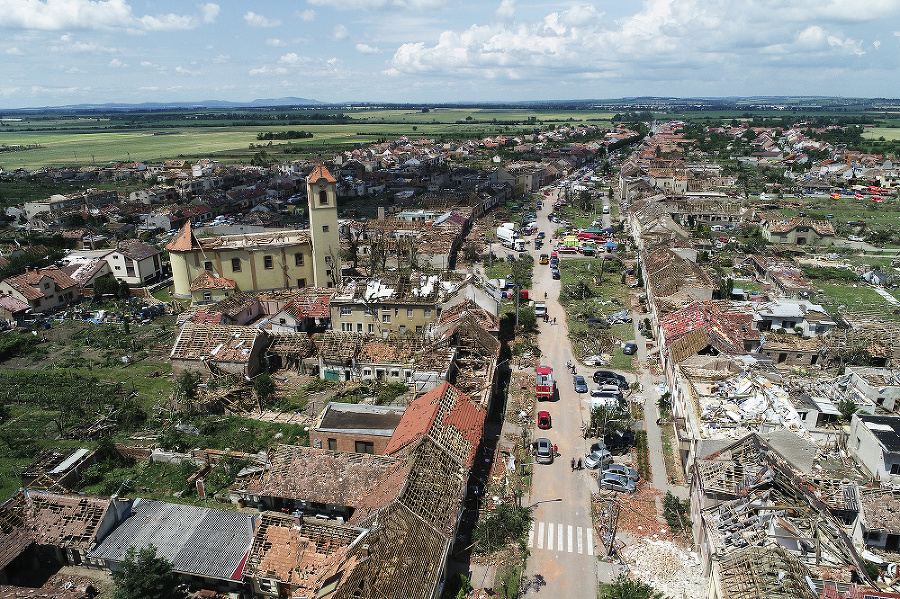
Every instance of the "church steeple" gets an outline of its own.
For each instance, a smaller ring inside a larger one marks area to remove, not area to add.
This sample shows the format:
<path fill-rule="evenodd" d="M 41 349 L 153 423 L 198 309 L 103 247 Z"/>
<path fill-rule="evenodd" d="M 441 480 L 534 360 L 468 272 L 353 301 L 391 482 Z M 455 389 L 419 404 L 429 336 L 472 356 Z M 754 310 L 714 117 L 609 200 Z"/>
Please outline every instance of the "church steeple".
<path fill-rule="evenodd" d="M 313 270 L 315 285 L 319 287 L 335 287 L 341 280 L 340 239 L 339 224 L 337 214 L 337 194 L 336 187 L 337 181 L 324 165 L 316 166 L 307 178 L 307 189 L 313 262 Z"/>

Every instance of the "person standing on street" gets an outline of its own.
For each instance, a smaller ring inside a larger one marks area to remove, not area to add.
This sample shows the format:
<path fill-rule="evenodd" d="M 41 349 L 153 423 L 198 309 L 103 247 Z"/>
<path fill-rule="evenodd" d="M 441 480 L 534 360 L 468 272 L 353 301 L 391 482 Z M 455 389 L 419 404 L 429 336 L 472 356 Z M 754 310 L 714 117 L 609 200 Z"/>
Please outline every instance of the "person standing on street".
<path fill-rule="evenodd" d="M 576 459 L 573 457 L 571 460 L 571 469 L 574 473 L 576 464 Z"/>

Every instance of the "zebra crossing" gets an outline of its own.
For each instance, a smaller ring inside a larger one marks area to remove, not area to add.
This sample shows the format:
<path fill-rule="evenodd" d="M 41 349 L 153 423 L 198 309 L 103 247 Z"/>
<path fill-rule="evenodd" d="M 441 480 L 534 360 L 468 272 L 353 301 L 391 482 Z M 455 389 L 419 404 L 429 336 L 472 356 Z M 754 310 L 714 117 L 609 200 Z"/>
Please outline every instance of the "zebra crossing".
<path fill-rule="evenodd" d="M 594 556 L 593 536 L 590 528 L 543 521 L 538 522 L 532 521 L 531 527 L 528 534 L 528 549 L 533 549 L 582 554 Z"/>

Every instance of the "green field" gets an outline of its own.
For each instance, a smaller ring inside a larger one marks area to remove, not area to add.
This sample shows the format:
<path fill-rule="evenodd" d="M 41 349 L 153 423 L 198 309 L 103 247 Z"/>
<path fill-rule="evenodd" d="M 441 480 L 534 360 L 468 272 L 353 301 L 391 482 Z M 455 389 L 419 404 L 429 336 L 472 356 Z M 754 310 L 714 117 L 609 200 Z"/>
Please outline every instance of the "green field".
<path fill-rule="evenodd" d="M 900 140 L 900 128 L 888 127 L 875 127 L 873 128 L 866 128 L 862 134 L 865 139 L 878 139 L 882 137 L 887 141 L 891 141 Z"/>
<path fill-rule="evenodd" d="M 554 125 L 590 123 L 609 126 L 612 113 L 582 110 L 487 109 L 436 108 L 426 112 L 419 110 L 332 110 L 327 112 L 344 115 L 344 122 L 303 121 L 315 117 L 314 112 L 286 111 L 281 116 L 264 113 L 249 113 L 254 119 L 243 125 L 234 119 L 247 113 L 238 113 L 229 121 L 229 113 L 164 113 L 115 114 L 108 118 L 61 116 L 24 117 L 23 121 L 7 124 L 0 128 L 0 145 L 38 146 L 29 149 L 0 153 L 0 166 L 5 170 L 23 168 L 31 170 L 45 166 L 80 166 L 132 161 L 155 163 L 168 159 L 211 157 L 227 162 L 246 161 L 262 148 L 275 159 L 301 158 L 302 154 L 283 152 L 288 147 L 302 147 L 308 155 L 327 154 L 358 145 L 367 145 L 382 139 L 393 140 L 402 136 L 432 138 L 439 140 L 464 140 L 496 135 L 528 133 Z M 257 133 L 288 131 L 299 130 L 313 133 L 313 138 L 268 142 L 257 141 Z M 271 118 L 273 123 L 260 122 Z"/>

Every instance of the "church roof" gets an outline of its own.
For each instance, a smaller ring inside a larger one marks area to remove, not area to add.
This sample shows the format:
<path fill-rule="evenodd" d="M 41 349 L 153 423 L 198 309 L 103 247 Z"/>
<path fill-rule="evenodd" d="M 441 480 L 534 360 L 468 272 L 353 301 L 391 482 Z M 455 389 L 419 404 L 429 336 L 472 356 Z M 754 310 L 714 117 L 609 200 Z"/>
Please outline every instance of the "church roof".
<path fill-rule="evenodd" d="M 192 231 L 190 219 L 185 223 L 180 232 L 166 245 L 166 249 L 170 251 L 189 251 L 193 249 L 198 249 L 200 246 Z"/>
<path fill-rule="evenodd" d="M 323 178 L 329 182 L 336 182 L 336 180 L 332 174 L 328 170 L 324 165 L 316 166 L 307 178 L 307 181 L 313 183 Z"/>

